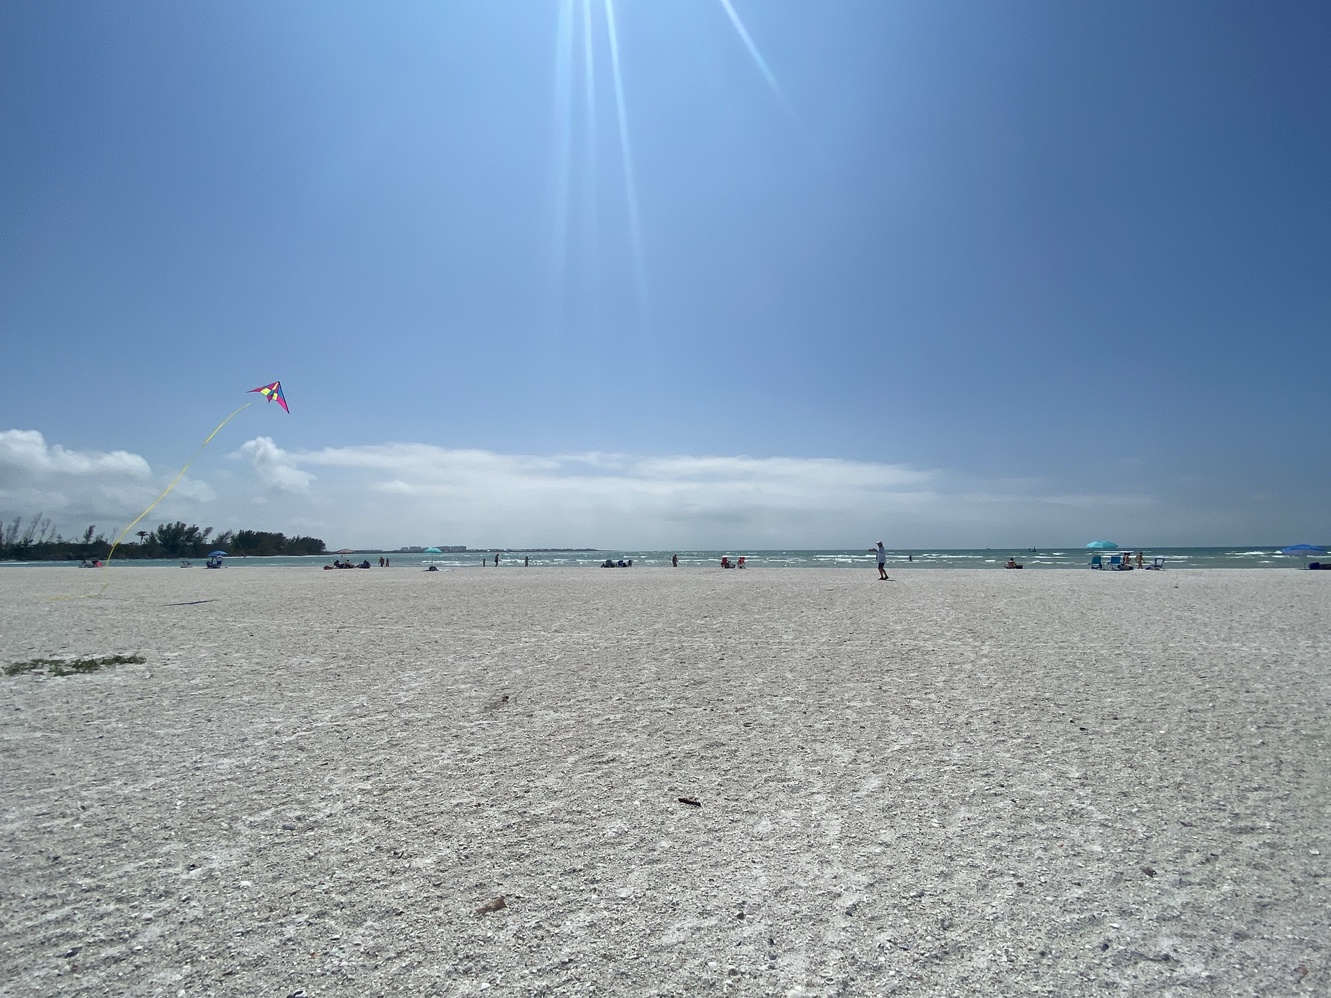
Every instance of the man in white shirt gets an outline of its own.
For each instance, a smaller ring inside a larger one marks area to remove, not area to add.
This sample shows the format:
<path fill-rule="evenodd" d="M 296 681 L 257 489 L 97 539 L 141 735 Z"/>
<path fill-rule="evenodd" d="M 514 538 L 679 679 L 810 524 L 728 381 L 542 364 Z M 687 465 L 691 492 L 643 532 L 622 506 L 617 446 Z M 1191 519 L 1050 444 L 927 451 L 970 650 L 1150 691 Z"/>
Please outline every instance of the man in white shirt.
<path fill-rule="evenodd" d="M 876 549 L 870 549 L 871 553 L 876 553 L 877 559 L 877 565 L 880 580 L 886 580 L 889 578 L 885 569 L 886 553 L 884 548 L 883 541 L 878 541 Z"/>

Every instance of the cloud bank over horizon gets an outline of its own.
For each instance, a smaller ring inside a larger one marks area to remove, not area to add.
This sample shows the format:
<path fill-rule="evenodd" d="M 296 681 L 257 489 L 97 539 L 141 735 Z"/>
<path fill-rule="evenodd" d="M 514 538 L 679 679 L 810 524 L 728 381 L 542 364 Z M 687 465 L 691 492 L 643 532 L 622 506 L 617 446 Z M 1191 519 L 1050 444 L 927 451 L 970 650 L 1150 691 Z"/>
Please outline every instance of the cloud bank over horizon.
<path fill-rule="evenodd" d="M 401 442 L 288 451 L 269 436 L 256 436 L 230 452 L 220 449 L 179 482 L 154 513 L 151 525 L 178 519 L 221 530 L 245 527 L 321 537 L 331 548 L 453 544 L 475 547 L 597 547 L 630 549 L 797 548 L 857 548 L 881 538 L 894 548 L 1069 545 L 1104 535 L 1134 543 L 1177 544 L 1221 543 L 1244 525 L 1226 520 L 1223 507 L 1205 519 L 1139 488 L 1119 493 L 1060 489 L 1040 478 L 984 480 L 957 471 L 833 458 L 741 455 L 511 454 Z M 69 536 L 96 522 L 108 538 L 139 514 L 170 482 L 175 473 L 128 451 L 80 451 L 50 442 L 37 430 L 0 430 L 0 517 L 44 515 Z"/>

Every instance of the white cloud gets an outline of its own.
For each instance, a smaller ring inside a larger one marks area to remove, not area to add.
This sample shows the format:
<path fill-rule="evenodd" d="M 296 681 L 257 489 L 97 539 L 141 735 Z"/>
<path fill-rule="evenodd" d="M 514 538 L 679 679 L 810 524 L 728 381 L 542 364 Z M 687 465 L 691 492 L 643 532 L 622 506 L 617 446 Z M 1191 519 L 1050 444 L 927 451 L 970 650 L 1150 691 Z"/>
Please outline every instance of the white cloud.
<path fill-rule="evenodd" d="M 105 476 L 112 475 L 143 479 L 150 475 L 149 465 L 142 457 L 125 451 L 91 452 L 69 450 L 58 444 L 48 446 L 42 433 L 34 430 L 0 430 L 0 472 L 7 473 L 18 472 L 33 475 Z"/>
<path fill-rule="evenodd" d="M 101 524 L 104 532 L 109 537 L 149 506 L 171 483 L 175 475 L 154 479 L 149 462 L 139 455 L 124 451 L 79 451 L 48 443 L 41 432 L 29 430 L 4 430 L 0 432 L 0 517 L 30 519 L 45 514 L 61 532 L 81 531 L 88 523 Z M 184 503 L 195 511 L 217 497 L 210 483 L 182 475 L 172 490 L 172 503 Z M 173 512 L 171 502 L 162 507 Z"/>
<path fill-rule="evenodd" d="M 318 521 L 325 539 L 342 544 L 462 543 L 471 545 L 664 547 L 669 546 L 814 546 L 859 542 L 861 535 L 885 533 L 884 523 L 916 509 L 947 515 L 937 487 L 944 477 L 939 472 L 844 459 L 690 455 L 644 457 L 624 454 L 590 453 L 538 456 L 400 443 L 286 452 L 267 438 L 257 438 L 240 448 L 263 477 L 319 468 L 318 485 L 308 482 L 310 499 L 327 501 L 317 516 L 310 501 L 300 511 Z M 295 512 L 289 501 L 271 495 L 273 503 Z"/>
<path fill-rule="evenodd" d="M 279 491 L 298 494 L 308 494 L 310 485 L 315 476 L 296 467 L 289 454 L 277 446 L 271 438 L 265 436 L 249 441 L 242 446 L 239 453 L 247 458 L 263 483 Z"/>
<path fill-rule="evenodd" d="M 1245 533 L 1244 519 L 1232 508 L 1174 494 L 1168 501 L 1136 484 L 1131 490 L 1098 492 L 1079 482 L 1071 489 L 1035 476 L 987 480 L 956 471 L 831 458 L 694 455 L 646 456 L 618 453 L 525 455 L 404 442 L 291 451 L 260 435 L 233 451 L 230 469 L 200 461 L 150 516 L 149 525 L 178 519 L 223 529 L 247 528 L 317 535 L 331 547 L 453 543 L 482 547 L 765 548 L 866 547 L 881 537 L 892 547 L 968 547 L 1078 543 L 1099 536 L 1144 543 L 1207 543 L 1222 526 L 1226 537 Z M 0 431 L 0 517 L 45 511 L 64 531 L 129 522 L 160 494 L 172 477 L 151 472 L 143 458 L 123 451 L 78 453 L 47 442 L 37 431 Z"/>

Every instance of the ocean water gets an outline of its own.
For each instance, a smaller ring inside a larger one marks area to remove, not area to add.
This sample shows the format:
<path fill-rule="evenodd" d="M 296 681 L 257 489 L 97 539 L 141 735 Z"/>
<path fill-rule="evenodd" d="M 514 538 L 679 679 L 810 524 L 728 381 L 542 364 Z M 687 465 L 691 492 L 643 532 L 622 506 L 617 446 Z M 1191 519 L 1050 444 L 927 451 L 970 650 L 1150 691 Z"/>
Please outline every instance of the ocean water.
<path fill-rule="evenodd" d="M 821 568 L 875 571 L 876 557 L 867 550 L 693 550 L 667 551 L 631 550 L 500 552 L 500 568 L 523 567 L 524 556 L 530 557 L 530 567 L 596 568 L 608 560 L 632 560 L 634 568 L 669 568 L 672 554 L 678 554 L 680 567 L 718 567 L 723 556 L 745 556 L 747 568 Z M 1055 547 L 1046 549 L 888 549 L 888 571 L 961 568 L 1001 570 L 1010 556 L 1027 570 L 1088 568 L 1093 551 L 1077 547 Z M 474 551 L 433 554 L 421 552 L 366 552 L 343 556 L 227 558 L 226 570 L 257 566 L 317 569 L 341 557 L 358 562 L 367 560 L 377 569 L 380 556 L 390 558 L 392 569 L 426 570 L 431 564 L 441 570 L 494 569 L 494 551 Z M 1142 549 L 1146 565 L 1162 556 L 1165 569 L 1304 568 L 1308 559 L 1278 554 L 1278 545 L 1242 545 L 1223 547 L 1186 547 Z M 116 568 L 180 568 L 180 559 L 114 561 Z M 71 569 L 79 566 L 72 562 L 0 563 L 0 570 L 19 568 Z M 1116 552 L 1102 552 L 1105 564 Z M 202 569 L 202 561 L 195 560 L 192 567 Z"/>

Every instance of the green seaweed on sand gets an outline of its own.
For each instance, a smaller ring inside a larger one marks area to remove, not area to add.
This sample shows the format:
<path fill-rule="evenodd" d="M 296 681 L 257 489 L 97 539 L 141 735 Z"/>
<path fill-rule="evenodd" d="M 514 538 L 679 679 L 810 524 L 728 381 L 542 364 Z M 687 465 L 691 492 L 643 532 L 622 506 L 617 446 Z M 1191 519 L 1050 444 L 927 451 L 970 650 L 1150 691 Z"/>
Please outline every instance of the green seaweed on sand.
<path fill-rule="evenodd" d="M 65 676 L 96 672 L 105 667 L 124 664 L 141 664 L 146 662 L 146 658 L 138 654 L 118 655 L 72 659 L 56 659 L 52 658 L 36 659 L 4 666 L 4 674 L 10 676 L 33 672 L 43 672 L 51 676 Z"/>

